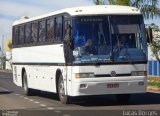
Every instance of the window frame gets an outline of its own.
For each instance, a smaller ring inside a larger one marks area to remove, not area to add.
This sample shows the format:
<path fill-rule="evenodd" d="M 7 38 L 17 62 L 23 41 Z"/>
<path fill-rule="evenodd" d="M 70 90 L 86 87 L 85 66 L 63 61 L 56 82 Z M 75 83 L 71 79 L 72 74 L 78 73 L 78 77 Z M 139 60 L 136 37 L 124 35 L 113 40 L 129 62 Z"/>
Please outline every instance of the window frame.
<path fill-rule="evenodd" d="M 26 47 L 39 46 L 46 45 L 57 44 L 61 44 L 63 43 L 64 35 L 64 24 L 63 24 L 65 21 L 64 22 L 66 15 L 67 17 L 71 22 L 71 16 L 69 14 L 65 13 L 61 13 L 61 14 L 54 15 L 46 17 L 40 19 L 34 20 L 27 22 L 21 24 L 15 25 L 12 27 L 13 33 L 12 31 L 13 39 L 13 48 Z M 48 40 L 47 37 L 47 20 L 50 20 L 53 19 L 53 36 L 50 41 L 46 41 Z M 39 32 L 40 22 L 42 21 L 45 20 L 45 40 L 44 42 L 40 42 L 39 39 Z M 60 18 L 59 17 L 61 18 L 60 25 L 61 23 L 60 28 L 60 36 L 58 40 L 56 40 L 56 19 Z M 22 45 L 20 42 L 19 37 L 19 33 L 20 33 L 19 29 L 22 24 L 24 27 L 24 41 Z M 37 41 L 33 41 L 32 35 L 33 31 L 32 29 L 35 22 L 36 24 L 37 22 L 36 36 L 37 36 L 35 40 Z M 30 31 L 29 37 L 29 41 L 27 40 L 26 35 L 26 31 L 27 25 L 30 25 L 29 29 Z M 16 34 L 15 29 L 18 29 L 17 36 L 16 38 Z"/>

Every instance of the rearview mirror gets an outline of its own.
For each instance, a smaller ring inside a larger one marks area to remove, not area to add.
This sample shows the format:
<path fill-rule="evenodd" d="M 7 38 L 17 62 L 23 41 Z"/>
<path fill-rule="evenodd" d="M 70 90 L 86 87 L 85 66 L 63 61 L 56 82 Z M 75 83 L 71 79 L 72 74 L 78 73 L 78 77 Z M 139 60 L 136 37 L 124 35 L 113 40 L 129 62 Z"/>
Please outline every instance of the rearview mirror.
<path fill-rule="evenodd" d="M 69 43 L 70 48 L 73 50 L 74 50 L 74 45 L 73 38 L 74 37 L 70 36 Z"/>
<path fill-rule="evenodd" d="M 146 27 L 146 35 L 147 43 L 152 43 L 153 39 L 152 27 L 151 29 L 150 25 L 147 29 Z"/>

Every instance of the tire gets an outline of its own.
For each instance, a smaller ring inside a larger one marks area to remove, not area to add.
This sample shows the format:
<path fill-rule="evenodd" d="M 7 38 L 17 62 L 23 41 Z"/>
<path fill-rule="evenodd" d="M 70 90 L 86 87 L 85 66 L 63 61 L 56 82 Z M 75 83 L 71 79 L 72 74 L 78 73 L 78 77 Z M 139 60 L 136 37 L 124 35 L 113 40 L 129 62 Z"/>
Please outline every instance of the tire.
<path fill-rule="evenodd" d="M 59 77 L 58 84 L 58 94 L 60 101 L 64 104 L 69 104 L 71 101 L 69 96 L 67 95 L 65 95 L 65 91 L 63 78 L 62 75 Z"/>
<path fill-rule="evenodd" d="M 24 94 L 28 96 L 32 95 L 32 90 L 29 88 L 28 87 L 27 75 L 26 72 L 24 72 L 23 77 L 23 84 Z"/>
<path fill-rule="evenodd" d="M 117 94 L 116 96 L 119 103 L 128 104 L 129 103 L 130 95 L 131 94 Z"/>

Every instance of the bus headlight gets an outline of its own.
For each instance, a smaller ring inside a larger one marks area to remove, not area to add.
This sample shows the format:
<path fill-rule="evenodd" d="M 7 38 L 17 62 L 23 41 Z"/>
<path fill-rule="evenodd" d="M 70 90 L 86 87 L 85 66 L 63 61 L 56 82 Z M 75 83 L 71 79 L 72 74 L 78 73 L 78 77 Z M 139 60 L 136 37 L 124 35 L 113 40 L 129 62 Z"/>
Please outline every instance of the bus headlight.
<path fill-rule="evenodd" d="M 132 71 L 131 74 L 131 76 L 147 76 L 147 71 Z"/>
<path fill-rule="evenodd" d="M 94 77 L 94 73 L 76 73 L 75 76 L 75 78 L 93 78 Z"/>

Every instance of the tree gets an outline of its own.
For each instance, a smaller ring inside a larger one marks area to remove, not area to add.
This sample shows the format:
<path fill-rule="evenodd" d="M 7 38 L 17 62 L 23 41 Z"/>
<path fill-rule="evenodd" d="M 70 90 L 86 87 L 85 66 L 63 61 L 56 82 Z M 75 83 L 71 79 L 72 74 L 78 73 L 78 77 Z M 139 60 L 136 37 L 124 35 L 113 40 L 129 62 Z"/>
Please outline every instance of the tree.
<path fill-rule="evenodd" d="M 4 70 L 5 69 L 6 61 L 6 56 L 2 56 L 0 57 L 1 61 L 1 69 Z"/>
<path fill-rule="evenodd" d="M 10 58 L 6 58 L 6 61 L 10 64 L 11 70 L 13 68 L 12 65 L 12 52 Z M 8 47 L 11 51 L 12 47 L 12 42 L 9 42 L 8 45 Z"/>
<path fill-rule="evenodd" d="M 151 45 L 151 50 L 153 54 L 156 58 L 156 59 L 160 61 L 160 30 L 158 26 L 153 23 L 149 26 L 152 28 L 153 32 L 153 41 Z"/>
<path fill-rule="evenodd" d="M 130 6 L 130 0 L 108 0 L 109 2 L 109 4 L 116 5 L 121 5 Z"/>
<path fill-rule="evenodd" d="M 109 4 L 115 5 L 119 5 L 132 6 L 136 7 L 141 10 L 142 13 L 145 19 L 149 19 L 152 18 L 153 20 L 154 16 L 156 18 L 160 16 L 160 9 L 158 7 L 158 0 L 108 0 Z M 98 5 L 106 4 L 105 0 L 94 0 L 94 2 L 97 6 Z"/>
<path fill-rule="evenodd" d="M 156 18 L 160 16 L 160 9 L 158 7 L 158 0 L 133 0 L 132 5 L 133 6 L 134 6 L 140 9 L 143 15 L 146 19 L 152 18 L 153 20 L 154 16 Z"/>
<path fill-rule="evenodd" d="M 109 4 L 119 5 L 132 6 L 136 7 L 140 9 L 145 19 L 153 18 L 156 17 L 156 18 L 160 16 L 160 9 L 158 7 L 158 0 L 108 0 L 109 2 Z"/>
<path fill-rule="evenodd" d="M 157 39 L 158 40 L 154 39 L 151 47 L 151 51 L 152 51 L 154 56 L 155 56 L 158 61 L 160 61 L 160 38 L 159 40 Z"/>
<path fill-rule="evenodd" d="M 103 0 L 93 0 L 93 2 L 97 5 L 104 5 L 105 3 L 105 1 Z"/>

